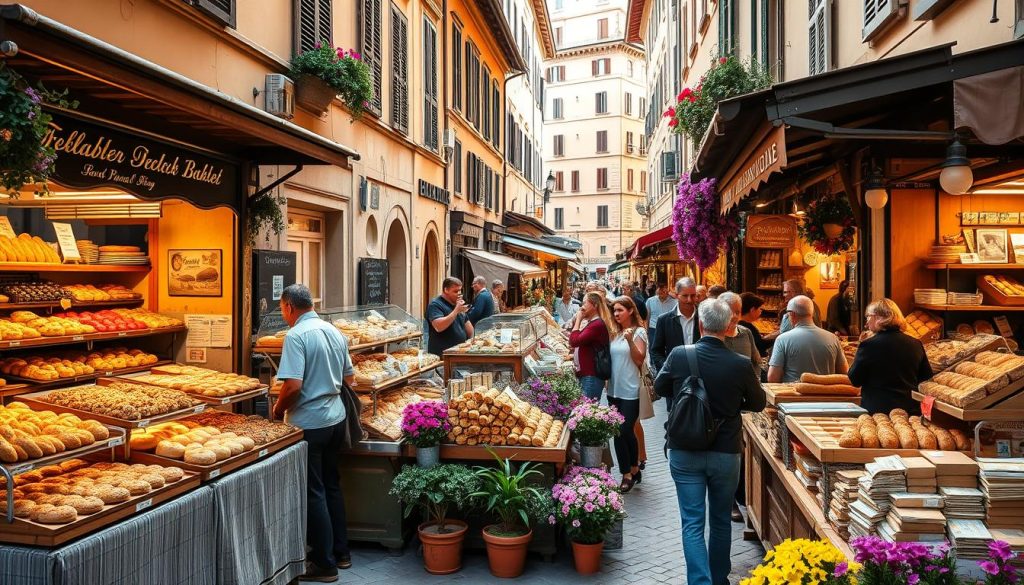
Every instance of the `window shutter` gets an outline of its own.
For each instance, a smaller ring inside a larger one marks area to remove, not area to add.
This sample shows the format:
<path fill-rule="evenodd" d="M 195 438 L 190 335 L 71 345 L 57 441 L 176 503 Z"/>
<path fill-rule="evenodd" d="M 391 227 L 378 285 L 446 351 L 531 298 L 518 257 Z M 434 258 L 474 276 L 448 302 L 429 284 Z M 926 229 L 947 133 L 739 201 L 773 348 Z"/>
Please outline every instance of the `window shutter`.
<path fill-rule="evenodd" d="M 425 145 L 436 152 L 439 146 L 438 129 L 438 83 L 437 32 L 429 18 L 424 18 L 423 23 L 424 103 L 424 135 L 423 140 Z"/>
<path fill-rule="evenodd" d="M 596 60 L 592 60 L 592 76 L 597 76 L 598 74 L 598 66 L 599 60 L 595 59 Z"/>
<path fill-rule="evenodd" d="M 236 26 L 236 0 L 195 0 L 194 5 L 209 16 L 231 28 Z"/>
<path fill-rule="evenodd" d="M 811 10 L 808 27 L 809 49 L 809 74 L 814 75 L 828 71 L 831 67 L 831 8 L 829 0 L 812 0 L 810 6 Z"/>
<path fill-rule="evenodd" d="M 492 124 L 492 143 L 496 148 L 500 148 L 500 133 L 501 127 L 500 122 L 501 102 L 499 89 L 496 81 L 492 81 L 492 87 L 491 91 L 492 97 L 491 101 L 492 107 L 492 112 L 491 116 Z"/>
<path fill-rule="evenodd" d="M 391 90 L 391 125 L 396 129 L 404 133 L 408 133 L 408 44 L 408 23 L 406 17 L 396 5 L 392 4 L 391 9 L 391 57 L 392 61 Z"/>
<path fill-rule="evenodd" d="M 462 74 L 463 70 L 462 55 L 462 33 L 454 22 L 452 25 L 452 60 L 453 64 L 452 85 L 452 100 L 454 109 L 461 112 L 462 110 Z"/>
<path fill-rule="evenodd" d="M 361 5 L 362 13 L 360 17 L 361 32 L 362 58 L 369 68 L 373 86 L 374 95 L 370 102 L 370 111 L 380 117 L 382 110 L 382 40 L 381 36 L 382 20 L 382 0 L 362 0 Z"/>
<path fill-rule="evenodd" d="M 863 0 L 864 4 L 864 14 L 862 36 L 862 42 L 868 42 L 883 32 L 889 25 L 893 23 L 898 16 L 898 4 L 897 0 Z"/>
<path fill-rule="evenodd" d="M 302 53 L 311 50 L 316 46 L 317 36 L 316 18 L 317 14 L 317 0 L 299 0 L 297 5 L 298 11 L 296 18 L 298 27 L 296 38 L 296 53 Z"/>

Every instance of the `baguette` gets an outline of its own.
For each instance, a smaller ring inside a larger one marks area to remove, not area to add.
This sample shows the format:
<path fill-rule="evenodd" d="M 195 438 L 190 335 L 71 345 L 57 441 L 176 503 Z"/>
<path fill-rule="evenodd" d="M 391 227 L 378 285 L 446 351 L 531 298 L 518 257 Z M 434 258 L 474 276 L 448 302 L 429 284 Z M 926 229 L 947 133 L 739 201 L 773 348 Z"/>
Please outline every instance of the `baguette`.
<path fill-rule="evenodd" d="M 804 383 L 795 383 L 795 388 L 796 392 L 802 395 L 833 395 L 858 396 L 860 393 L 859 389 L 849 385 L 837 384 Z"/>
<path fill-rule="evenodd" d="M 851 384 L 849 377 L 844 374 L 829 374 L 825 375 L 810 373 L 808 372 L 801 375 L 800 381 L 804 383 L 823 385 L 841 385 L 850 386 Z"/>

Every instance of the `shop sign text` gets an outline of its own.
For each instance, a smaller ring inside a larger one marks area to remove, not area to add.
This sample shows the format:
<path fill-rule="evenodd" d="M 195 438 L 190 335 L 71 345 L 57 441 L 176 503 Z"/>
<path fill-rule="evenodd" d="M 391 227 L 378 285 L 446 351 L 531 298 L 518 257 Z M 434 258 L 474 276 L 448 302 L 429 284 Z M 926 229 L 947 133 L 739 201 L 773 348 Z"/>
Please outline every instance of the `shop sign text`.
<path fill-rule="evenodd" d="M 747 220 L 746 235 L 744 244 L 750 248 L 785 248 L 792 247 L 797 237 L 797 228 L 796 223 L 791 217 L 784 215 L 750 215 Z"/>
<path fill-rule="evenodd" d="M 725 175 L 721 192 L 721 209 L 723 214 L 736 204 L 766 181 L 771 173 L 782 170 L 787 165 L 784 130 L 782 126 L 769 132 L 765 138 L 752 150 L 748 150 L 746 156 L 740 158 L 738 163 L 733 165 Z"/>

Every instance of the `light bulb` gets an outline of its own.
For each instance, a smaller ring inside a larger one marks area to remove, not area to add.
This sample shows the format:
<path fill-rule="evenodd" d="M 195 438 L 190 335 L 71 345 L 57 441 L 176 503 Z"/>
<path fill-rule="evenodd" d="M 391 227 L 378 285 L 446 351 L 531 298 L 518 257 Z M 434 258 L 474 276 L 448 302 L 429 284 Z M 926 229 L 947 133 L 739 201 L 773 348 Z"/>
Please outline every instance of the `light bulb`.
<path fill-rule="evenodd" d="M 864 195 L 865 202 L 870 209 L 880 209 L 884 207 L 888 200 L 888 192 L 883 188 L 873 188 L 867 190 Z"/>
<path fill-rule="evenodd" d="M 961 195 L 967 193 L 973 184 L 973 174 L 970 166 L 962 165 L 944 167 L 941 171 L 939 181 L 942 188 L 947 193 L 955 195 Z"/>

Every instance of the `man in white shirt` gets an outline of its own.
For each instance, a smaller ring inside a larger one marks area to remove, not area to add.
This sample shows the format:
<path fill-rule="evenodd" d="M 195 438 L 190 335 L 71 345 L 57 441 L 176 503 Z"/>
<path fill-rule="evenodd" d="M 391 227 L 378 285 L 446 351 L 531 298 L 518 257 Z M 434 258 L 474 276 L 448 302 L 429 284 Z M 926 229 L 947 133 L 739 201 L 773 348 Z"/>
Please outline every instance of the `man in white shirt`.
<path fill-rule="evenodd" d="M 572 297 L 572 288 L 567 285 L 564 290 L 561 298 L 555 300 L 554 305 L 555 319 L 561 323 L 565 327 L 571 327 L 574 317 L 580 308 L 580 304 Z"/>
<path fill-rule="evenodd" d="M 674 310 L 678 305 L 676 300 L 670 296 L 667 283 L 663 282 L 659 282 L 657 286 L 657 294 L 647 299 L 645 305 L 648 312 L 648 339 L 653 341 L 658 320 L 661 315 L 667 312 Z"/>
<path fill-rule="evenodd" d="M 658 319 L 651 351 L 651 360 L 656 372 L 660 371 L 669 353 L 675 348 L 682 345 L 691 345 L 700 339 L 699 323 L 697 308 L 697 286 L 693 278 L 685 277 L 676 282 L 676 293 L 677 301 L 674 309 L 663 313 Z M 667 409 L 671 412 L 672 401 L 670 397 L 666 402 Z"/>

